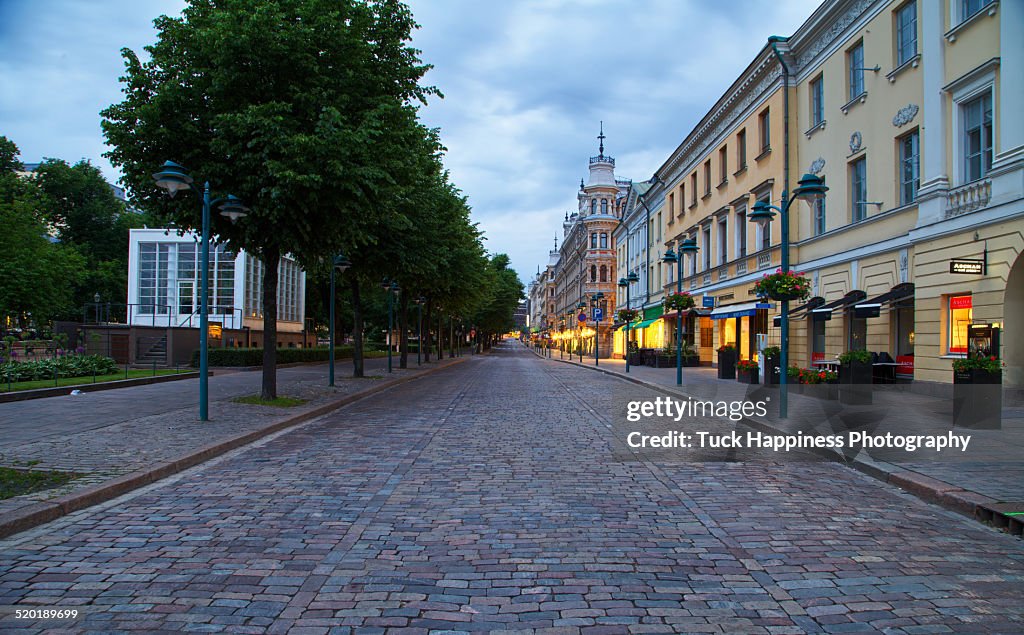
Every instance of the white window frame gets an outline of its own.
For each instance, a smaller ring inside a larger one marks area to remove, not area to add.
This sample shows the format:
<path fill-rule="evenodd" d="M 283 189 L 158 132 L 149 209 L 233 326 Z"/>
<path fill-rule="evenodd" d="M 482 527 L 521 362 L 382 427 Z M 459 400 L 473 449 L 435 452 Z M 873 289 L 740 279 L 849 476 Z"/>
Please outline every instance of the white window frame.
<path fill-rule="evenodd" d="M 895 47 L 896 55 L 896 67 L 900 66 L 912 60 L 919 52 L 918 22 L 917 17 L 917 4 L 916 0 L 910 0 L 897 8 L 895 12 L 895 22 L 894 26 L 896 37 Z M 900 18 L 909 9 L 912 15 L 913 33 L 913 49 L 905 58 L 902 54 L 903 45 Z"/>
<path fill-rule="evenodd" d="M 953 83 L 957 86 L 950 91 L 953 104 L 951 121 L 952 127 L 953 171 L 955 180 L 954 186 L 966 184 L 965 162 L 964 131 L 965 119 L 962 107 L 968 102 L 988 91 L 992 97 L 993 111 L 993 158 L 995 154 L 995 145 L 999 114 L 997 101 L 995 97 L 995 71 L 987 67 L 983 72 L 974 77 L 966 76 Z"/>

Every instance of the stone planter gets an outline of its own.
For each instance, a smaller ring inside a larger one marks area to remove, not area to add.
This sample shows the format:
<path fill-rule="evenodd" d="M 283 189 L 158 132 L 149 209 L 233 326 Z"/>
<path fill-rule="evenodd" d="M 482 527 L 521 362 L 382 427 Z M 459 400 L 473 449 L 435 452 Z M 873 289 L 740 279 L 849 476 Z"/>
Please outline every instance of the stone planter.
<path fill-rule="evenodd" d="M 657 368 L 676 368 L 676 358 L 675 354 L 655 353 L 657 354 L 652 355 L 653 366 Z"/>
<path fill-rule="evenodd" d="M 853 362 L 848 364 L 841 364 L 839 374 L 839 401 L 844 404 L 851 405 L 867 405 L 872 403 L 872 367 L 870 363 Z"/>
<path fill-rule="evenodd" d="M 954 373 L 953 426 L 980 429 L 1001 429 L 1002 392 L 1001 372 L 992 373 L 977 369 Z"/>
<path fill-rule="evenodd" d="M 630 352 L 628 355 L 628 363 L 632 366 L 640 366 L 644 365 L 643 354 L 638 351 L 634 352 Z"/>
<path fill-rule="evenodd" d="M 736 374 L 737 381 L 742 384 L 759 384 L 759 370 L 746 371 L 738 370 L 737 369 Z"/>
<path fill-rule="evenodd" d="M 735 365 L 737 360 L 737 354 L 735 350 L 719 351 L 718 356 L 718 379 L 735 379 L 736 375 Z"/>

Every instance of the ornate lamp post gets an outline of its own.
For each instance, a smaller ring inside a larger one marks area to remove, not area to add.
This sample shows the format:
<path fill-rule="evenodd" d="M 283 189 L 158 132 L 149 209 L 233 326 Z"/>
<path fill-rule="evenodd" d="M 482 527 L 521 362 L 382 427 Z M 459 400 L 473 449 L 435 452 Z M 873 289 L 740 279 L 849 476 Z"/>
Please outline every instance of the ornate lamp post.
<path fill-rule="evenodd" d="M 583 361 L 584 346 L 583 339 L 583 328 L 585 324 L 585 320 L 580 322 L 577 315 L 577 321 L 579 337 L 578 351 L 581 364 Z M 586 308 L 587 308 L 585 302 L 581 299 L 576 308 L 581 313 L 585 312 Z"/>
<path fill-rule="evenodd" d="M 781 223 L 781 268 L 783 273 L 789 273 L 789 211 L 794 201 L 802 197 L 810 202 L 823 198 L 828 189 L 821 177 L 808 173 L 802 176 L 798 182 L 798 187 L 792 192 L 792 198 L 785 189 L 781 195 L 780 206 L 774 206 L 762 201 L 755 202 L 749 217 L 750 221 L 756 223 L 765 231 L 770 231 L 770 224 L 776 210 L 780 213 Z M 780 389 L 780 418 L 788 418 L 788 384 L 787 380 L 788 358 L 788 344 L 789 326 L 788 322 L 789 300 L 782 300 L 781 304 Z"/>
<path fill-rule="evenodd" d="M 599 338 L 600 320 L 594 319 L 593 318 L 595 334 L 595 349 L 594 353 L 595 357 L 595 366 L 599 366 Z M 591 305 L 592 309 L 591 316 L 593 317 L 599 307 L 601 302 L 604 298 L 603 292 L 598 292 L 591 297 Z"/>
<path fill-rule="evenodd" d="M 420 366 L 422 362 L 422 353 L 421 355 L 422 347 L 422 306 L 426 301 L 426 297 L 420 296 L 413 301 L 417 306 L 417 365 Z"/>
<path fill-rule="evenodd" d="M 386 340 L 387 352 L 387 373 L 393 373 L 392 350 L 393 321 L 393 303 L 394 295 L 400 292 L 400 287 L 395 281 L 385 280 L 384 287 L 387 293 L 388 303 L 388 331 Z"/>
<path fill-rule="evenodd" d="M 680 243 L 678 257 L 670 247 L 663 257 L 663 262 L 670 265 L 674 263 L 677 267 L 677 272 L 676 293 L 682 293 L 682 284 L 683 270 L 682 263 L 684 254 L 696 254 L 698 248 L 695 240 L 691 238 L 686 238 Z M 682 385 L 682 311 L 680 308 L 677 312 L 677 323 L 676 372 L 677 385 Z"/>
<path fill-rule="evenodd" d="M 335 386 L 335 324 L 336 320 L 335 316 L 336 292 L 335 288 L 336 282 L 336 273 L 342 273 L 348 269 L 351 265 L 350 261 L 342 254 L 339 254 L 333 258 L 330 276 L 329 343 L 329 386 Z"/>
<path fill-rule="evenodd" d="M 202 200 L 201 256 L 200 342 L 199 417 L 201 421 L 208 421 L 208 325 L 209 303 L 209 272 L 210 212 L 211 206 L 217 206 L 222 216 L 229 218 L 233 224 L 250 211 L 242 204 L 241 200 L 231 195 L 211 201 L 210 184 L 206 182 L 201 192 Z M 183 166 L 167 160 L 159 173 L 152 174 L 157 186 L 165 190 L 173 198 L 178 191 L 189 190 L 200 193 L 193 183 L 194 179 Z"/>
<path fill-rule="evenodd" d="M 630 309 L 630 285 L 635 282 L 638 282 L 639 278 L 635 272 L 631 272 L 625 277 L 619 279 L 618 284 L 619 289 L 624 288 L 626 292 L 626 310 Z M 625 372 L 629 373 L 630 364 L 629 363 L 629 350 L 631 322 L 627 320 L 625 328 Z"/>

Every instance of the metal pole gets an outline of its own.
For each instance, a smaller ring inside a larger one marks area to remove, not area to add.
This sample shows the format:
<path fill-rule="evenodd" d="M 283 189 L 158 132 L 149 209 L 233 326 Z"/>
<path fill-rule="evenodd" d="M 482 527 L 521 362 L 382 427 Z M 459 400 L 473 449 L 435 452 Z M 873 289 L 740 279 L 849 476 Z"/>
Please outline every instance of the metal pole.
<path fill-rule="evenodd" d="M 784 419 L 788 417 L 788 348 L 789 326 L 788 322 L 789 302 L 784 299 L 781 304 L 781 332 L 780 363 L 781 367 L 780 378 L 780 418 Z M 781 196 L 781 237 L 782 241 L 781 248 L 781 268 L 784 273 L 789 272 L 789 211 L 790 201 L 788 195 L 788 190 L 784 189 Z"/>
<path fill-rule="evenodd" d="M 391 341 L 393 325 L 392 306 L 393 297 L 392 290 L 390 283 L 387 289 L 388 299 L 388 332 L 386 337 L 387 355 L 387 365 L 388 373 L 392 373 L 392 350 Z"/>
<path fill-rule="evenodd" d="M 417 366 L 421 366 L 422 352 L 422 302 L 418 302 L 417 305 L 418 312 L 417 327 Z"/>
<path fill-rule="evenodd" d="M 599 334 L 600 322 L 595 319 L 595 337 L 594 341 L 595 353 L 595 366 L 599 366 Z"/>
<path fill-rule="evenodd" d="M 630 343 L 630 328 L 631 322 L 627 319 L 625 329 L 625 360 L 626 358 L 625 369 L 626 373 L 629 373 L 630 364 L 629 363 L 629 357 L 630 351 L 629 347 Z M 628 281 L 626 285 L 627 313 L 630 309 L 630 290 Z"/>
<path fill-rule="evenodd" d="M 335 267 L 333 262 L 331 266 L 330 279 L 329 334 L 329 386 L 335 386 L 335 335 L 334 331 L 335 327 L 335 293 L 336 289 L 335 272 Z"/>
<path fill-rule="evenodd" d="M 203 198 L 201 254 L 202 262 L 201 287 L 200 334 L 200 373 L 199 384 L 200 392 L 199 417 L 201 421 L 208 421 L 208 344 L 209 260 L 210 206 L 210 185 L 207 181 L 204 186 Z"/>
<path fill-rule="evenodd" d="M 681 309 L 677 309 L 677 357 L 676 361 L 677 365 L 676 373 L 677 385 L 682 385 L 682 313 Z M 681 252 L 677 261 L 677 293 L 682 293 L 682 285 L 681 281 L 682 275 L 682 262 L 683 256 Z"/>

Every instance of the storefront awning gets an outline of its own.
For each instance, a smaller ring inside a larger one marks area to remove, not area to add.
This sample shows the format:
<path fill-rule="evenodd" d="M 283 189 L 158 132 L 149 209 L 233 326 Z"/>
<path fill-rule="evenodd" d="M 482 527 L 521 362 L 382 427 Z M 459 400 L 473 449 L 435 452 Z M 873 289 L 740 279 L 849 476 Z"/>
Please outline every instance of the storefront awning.
<path fill-rule="evenodd" d="M 914 296 L 914 285 L 911 283 L 904 283 L 892 288 L 891 290 L 872 299 L 867 301 L 859 302 L 855 305 L 855 308 L 873 305 L 880 306 L 886 304 L 895 303 Z"/>
<path fill-rule="evenodd" d="M 642 321 L 632 327 L 634 329 L 642 329 L 647 327 L 651 325 L 659 319 L 660 319 L 660 314 L 658 317 Z"/>
<path fill-rule="evenodd" d="M 708 308 L 693 307 L 682 311 L 684 317 L 691 315 L 698 316 L 709 316 L 712 310 Z M 663 314 L 661 318 L 668 320 L 675 320 L 678 316 L 678 311 L 668 311 Z"/>
<path fill-rule="evenodd" d="M 711 319 L 724 319 L 756 315 L 756 311 L 760 309 L 769 309 L 773 306 L 768 303 L 758 302 L 747 303 L 723 306 L 714 309 L 710 314 Z"/>
<path fill-rule="evenodd" d="M 831 320 L 831 315 L 834 310 L 843 308 L 863 301 L 866 297 L 866 292 L 859 290 L 855 290 L 846 294 L 843 298 L 824 305 L 818 308 L 811 309 L 809 313 L 813 320 L 818 321 L 827 321 Z"/>
<path fill-rule="evenodd" d="M 800 306 L 790 310 L 788 315 L 789 319 L 802 319 L 806 317 L 808 312 L 825 304 L 825 299 L 819 296 L 814 296 L 807 302 Z M 777 327 L 781 326 L 781 315 L 773 316 L 773 326 Z"/>
<path fill-rule="evenodd" d="M 661 304 L 643 309 L 643 320 L 655 320 L 659 318 L 663 313 L 664 309 L 664 305 Z"/>

